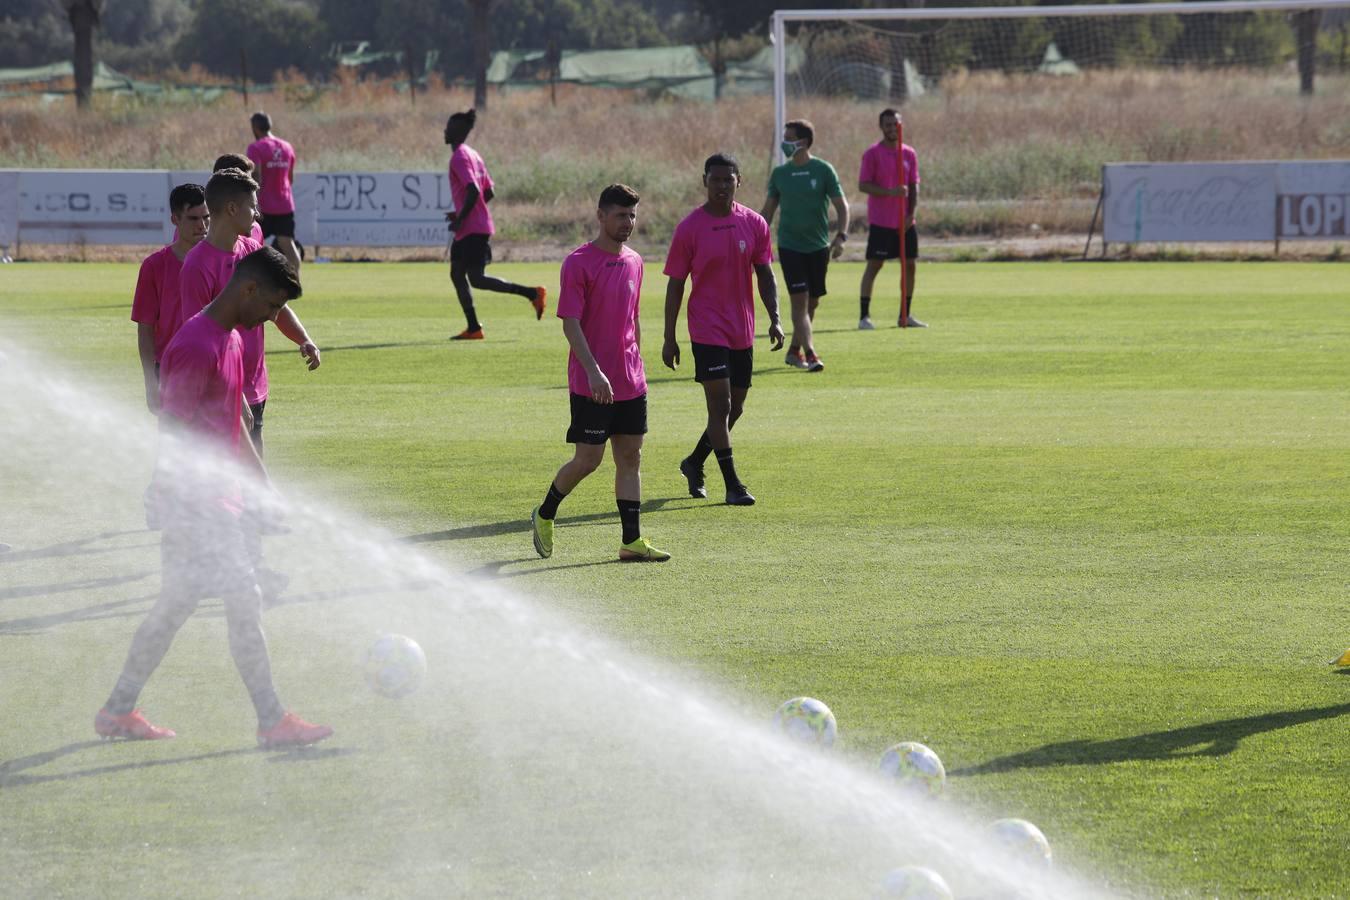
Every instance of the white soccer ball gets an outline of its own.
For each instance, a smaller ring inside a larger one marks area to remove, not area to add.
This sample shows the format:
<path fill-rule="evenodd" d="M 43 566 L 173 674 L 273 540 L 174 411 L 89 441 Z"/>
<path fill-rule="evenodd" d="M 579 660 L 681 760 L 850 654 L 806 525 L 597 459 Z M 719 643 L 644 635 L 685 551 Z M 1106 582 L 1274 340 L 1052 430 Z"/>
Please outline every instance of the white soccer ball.
<path fill-rule="evenodd" d="M 1005 818 L 994 822 L 989 828 L 996 844 L 1011 857 L 1027 865 L 1037 868 L 1050 868 L 1052 861 L 1052 854 L 1050 845 L 1047 839 L 1037 826 L 1026 820 L 1015 818 Z"/>
<path fill-rule="evenodd" d="M 945 768 L 937 754 L 925 745 L 915 742 L 901 742 L 884 751 L 879 764 L 880 770 L 904 787 L 928 796 L 935 796 L 943 790 L 946 777 Z"/>
<path fill-rule="evenodd" d="M 778 708 L 773 721 L 775 727 L 788 736 L 801 742 L 827 748 L 833 745 L 837 735 L 837 727 L 835 717 L 827 705 L 816 699 L 808 697 L 798 697 L 785 702 Z"/>
<path fill-rule="evenodd" d="M 365 677 L 369 686 L 377 693 L 387 697 L 398 698 L 409 695 L 419 687 L 425 677 L 427 666 L 425 655 L 419 645 L 413 640 L 405 636 L 393 634 L 382 634 L 367 652 L 365 663 Z"/>
<path fill-rule="evenodd" d="M 905 898 L 905 900 L 953 900 L 954 895 L 944 879 L 936 872 L 928 868 L 917 866 L 906 866 L 890 871 L 883 880 L 879 896 L 886 898 Z"/>

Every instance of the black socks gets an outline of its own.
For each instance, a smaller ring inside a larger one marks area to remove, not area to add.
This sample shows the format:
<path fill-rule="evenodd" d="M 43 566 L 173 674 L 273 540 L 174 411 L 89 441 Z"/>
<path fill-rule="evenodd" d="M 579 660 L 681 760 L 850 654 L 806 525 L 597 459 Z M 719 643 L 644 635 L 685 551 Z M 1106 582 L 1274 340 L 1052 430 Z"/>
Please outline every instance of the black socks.
<path fill-rule="evenodd" d="M 617 499 L 616 502 L 622 524 L 622 542 L 627 545 L 641 537 L 639 520 L 640 516 L 640 501 L 632 500 Z"/>
<path fill-rule="evenodd" d="M 713 450 L 728 490 L 741 484 L 734 467 L 732 447 Z"/>
<path fill-rule="evenodd" d="M 871 296 L 860 296 L 860 318 L 868 318 L 870 309 Z"/>
<path fill-rule="evenodd" d="M 559 505 L 566 495 L 558 491 L 556 483 L 552 483 L 544 500 L 539 509 L 539 516 L 544 519 L 551 520 L 555 518 Z"/>

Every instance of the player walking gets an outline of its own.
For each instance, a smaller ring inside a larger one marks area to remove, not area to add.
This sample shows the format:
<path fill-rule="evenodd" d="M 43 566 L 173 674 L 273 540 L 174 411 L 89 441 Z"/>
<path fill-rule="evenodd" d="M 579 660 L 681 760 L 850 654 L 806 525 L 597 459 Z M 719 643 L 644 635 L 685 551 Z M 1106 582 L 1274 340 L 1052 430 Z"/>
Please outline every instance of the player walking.
<path fill-rule="evenodd" d="M 295 242 L 295 208 L 292 189 L 296 156 L 290 143 L 271 134 L 272 122 L 267 114 L 258 111 L 251 116 L 250 123 L 255 141 L 246 149 L 246 155 L 253 162 L 255 175 L 260 185 L 258 202 L 262 215 L 261 223 L 263 238 L 274 237 L 274 243 L 298 274 L 301 261 Z"/>
<path fill-rule="evenodd" d="M 826 275 L 830 259 L 839 257 L 847 240 L 849 210 L 834 166 L 813 156 L 814 128 L 808 120 L 800 119 L 786 123 L 781 148 L 788 161 L 774 169 L 770 177 L 767 197 L 761 214 L 770 225 L 781 204 L 782 216 L 778 228 L 778 255 L 791 303 L 793 330 L 786 359 L 788 365 L 814 372 L 823 371 L 824 366 L 813 345 L 813 318 L 820 299 L 826 294 Z M 836 212 L 839 226 L 832 241 L 829 237 L 828 206 L 832 204 Z"/>
<path fill-rule="evenodd" d="M 531 513 L 534 547 L 543 559 L 553 555 L 554 521 L 560 502 L 602 463 L 607 440 L 612 446 L 616 472 L 615 493 L 622 526 L 621 561 L 667 561 L 671 555 L 652 546 L 640 531 L 640 456 L 647 425 L 646 380 L 640 349 L 639 302 L 643 272 L 641 256 L 625 245 L 635 225 L 639 195 L 626 185 L 614 184 L 605 188 L 598 201 L 599 236 L 571 253 L 562 265 L 557 313 L 571 349 L 567 366 L 572 420 L 565 439 L 575 445 L 574 456 L 558 470 L 542 504 Z"/>
<path fill-rule="evenodd" d="M 476 121 L 476 111 L 471 109 L 450 115 L 444 130 L 444 141 L 453 148 L 449 163 L 449 178 L 455 211 L 446 215 L 453 238 L 450 254 L 450 276 L 467 321 L 465 330 L 451 339 L 458 340 L 481 340 L 484 336 L 482 326 L 476 315 L 472 290 L 477 289 L 518 295 L 530 301 L 538 319 L 542 319 L 546 306 L 547 290 L 543 287 L 527 287 L 485 275 L 485 269 L 492 259 L 490 239 L 496 230 L 488 206 L 494 196 L 494 185 L 481 156 L 465 142 Z"/>
<path fill-rule="evenodd" d="M 130 319 L 137 324 L 137 341 L 144 382 L 147 407 L 152 414 L 158 414 L 158 371 L 163 352 L 179 325 L 179 280 L 184 257 L 207 235 L 209 219 L 203 186 L 185 183 L 174 188 L 169 195 L 170 218 L 175 227 L 174 241 L 146 258 L 141 262 Z"/>
<path fill-rule="evenodd" d="M 754 505 L 755 499 L 736 475 L 729 432 L 741 414 L 752 379 L 755 320 L 752 275 L 757 279 L 760 298 L 770 318 L 769 336 L 772 350 L 781 350 L 783 342 L 768 225 L 762 216 L 734 201 L 740 178 L 737 159 L 721 152 L 705 160 L 703 179 L 708 200 L 684 218 L 674 232 L 664 271 L 669 278 L 666 295 L 663 363 L 672 370 L 678 367 L 681 353 L 675 335 L 686 282 L 692 274 L 693 284 L 689 299 L 688 326 L 695 366 L 695 380 L 703 385 L 708 414 L 707 427 L 690 455 L 679 464 L 692 497 L 706 497 L 703 466 L 709 454 L 715 454 L 724 479 L 728 505 Z"/>
<path fill-rule="evenodd" d="M 241 485 L 231 466 L 201 465 L 201 447 L 185 447 L 181 438 L 200 440 L 225 457 L 252 467 L 265 479 L 262 463 L 248 441 L 242 440 L 243 344 L 238 331 L 260 326 L 302 293 L 298 278 L 280 253 L 267 247 L 241 259 L 224 290 L 203 311 L 186 322 L 170 342 L 162 357 L 160 395 L 161 421 L 169 456 L 156 476 L 166 481 L 157 493 L 163 498 L 162 581 L 160 597 L 132 639 L 129 654 L 107 703 L 95 716 L 95 732 L 106 738 L 159 739 L 175 737 L 174 731 L 153 725 L 134 707 L 144 686 L 166 654 L 178 630 L 205 596 L 223 598 L 231 655 L 252 699 L 258 719 L 258 743 L 266 749 L 311 744 L 333 734 L 328 726 L 311 724 L 283 709 L 275 690 L 261 622 L 261 597 L 240 524 Z"/>
<path fill-rule="evenodd" d="M 878 122 L 883 138 L 867 150 L 862 157 L 859 179 L 859 190 L 868 195 L 868 216 L 869 228 L 865 270 L 861 280 L 859 330 L 872 330 L 874 326 L 870 318 L 870 302 L 875 279 L 886 260 L 900 258 L 900 222 L 902 204 L 904 208 L 905 270 L 905 297 L 901 308 L 912 310 L 918 243 L 914 219 L 919 199 L 919 177 L 917 155 L 910 145 L 899 146 L 899 113 L 889 107 L 880 113 Z M 897 153 L 904 155 L 905 185 L 901 186 Z M 910 314 L 907 323 L 908 327 L 928 327 Z"/>
<path fill-rule="evenodd" d="M 246 237 L 255 218 L 257 183 L 240 171 L 228 169 L 215 173 L 208 182 L 204 196 L 212 220 L 206 237 L 186 255 L 180 275 L 180 321 L 185 322 L 206 306 L 226 285 L 238 260 L 259 248 L 258 242 Z M 264 411 L 268 395 L 268 379 L 265 358 L 265 331 L 260 325 L 243 331 L 245 376 L 244 391 L 251 418 L 250 436 L 259 453 L 263 452 L 262 432 Z M 274 320 L 278 330 L 297 345 L 310 370 L 317 369 L 321 362 L 320 353 L 296 315 L 286 306 Z"/>

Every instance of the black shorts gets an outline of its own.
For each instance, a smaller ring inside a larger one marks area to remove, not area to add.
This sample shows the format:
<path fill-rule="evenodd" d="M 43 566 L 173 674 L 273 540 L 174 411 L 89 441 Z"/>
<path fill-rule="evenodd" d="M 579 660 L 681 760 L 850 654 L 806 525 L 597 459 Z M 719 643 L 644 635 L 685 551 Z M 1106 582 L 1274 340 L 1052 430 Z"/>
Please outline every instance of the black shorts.
<path fill-rule="evenodd" d="M 829 263 L 830 249 L 827 247 L 811 253 L 805 253 L 781 247 L 778 250 L 779 260 L 789 295 L 807 293 L 811 297 L 823 297 L 826 293 L 826 276 Z"/>
<path fill-rule="evenodd" d="M 273 214 L 263 213 L 260 221 L 264 242 L 268 237 L 285 236 L 293 239 L 295 234 L 295 221 L 294 212 L 281 214 Z"/>
<path fill-rule="evenodd" d="M 900 253 L 898 229 L 869 225 L 866 259 L 899 259 Z M 919 255 L 917 232 L 916 227 L 911 227 L 907 230 L 905 247 L 907 260 L 917 259 Z"/>
<path fill-rule="evenodd" d="M 490 236 L 485 234 L 471 234 L 454 241 L 451 246 L 450 259 L 452 263 L 457 262 L 472 268 L 485 268 L 492 260 L 492 254 L 490 244 Z"/>
<path fill-rule="evenodd" d="M 695 362 L 695 380 L 699 383 L 729 378 L 732 388 L 751 388 L 753 363 L 753 347 L 735 350 L 722 346 L 690 342 Z"/>
<path fill-rule="evenodd" d="M 567 443 L 602 445 L 613 435 L 644 435 L 647 431 L 647 400 L 646 395 L 610 404 L 600 404 L 583 395 L 570 394 L 571 423 L 566 435 Z"/>

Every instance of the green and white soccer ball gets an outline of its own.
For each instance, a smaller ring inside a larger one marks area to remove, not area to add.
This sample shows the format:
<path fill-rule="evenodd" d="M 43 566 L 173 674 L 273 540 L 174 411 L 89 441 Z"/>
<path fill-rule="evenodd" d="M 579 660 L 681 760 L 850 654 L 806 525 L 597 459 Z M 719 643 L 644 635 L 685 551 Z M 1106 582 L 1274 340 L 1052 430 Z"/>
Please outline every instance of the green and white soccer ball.
<path fill-rule="evenodd" d="M 837 727 L 835 717 L 827 705 L 816 699 L 808 697 L 798 697 L 785 702 L 778 708 L 773 721 L 776 728 L 795 740 L 827 748 L 834 744 L 837 734 Z"/>
<path fill-rule="evenodd" d="M 917 866 L 906 866 L 891 871 L 884 878 L 878 896 L 884 898 L 905 898 L 905 900 L 953 900 L 954 895 L 944 879 L 936 872 L 928 868 Z"/>
<path fill-rule="evenodd" d="M 385 697 L 398 698 L 411 694 L 419 687 L 425 677 L 427 666 L 425 655 L 419 645 L 413 640 L 405 636 L 393 634 L 382 634 L 367 652 L 364 668 L 367 684 L 377 693 Z"/>
<path fill-rule="evenodd" d="M 937 754 L 925 745 L 915 742 L 900 742 L 883 752 L 879 765 L 881 771 L 902 786 L 927 796 L 935 796 L 943 790 L 946 778 L 945 768 Z"/>
<path fill-rule="evenodd" d="M 1048 840 L 1038 827 L 1026 820 L 1015 818 L 1005 818 L 994 822 L 990 827 L 990 832 L 996 844 L 1014 859 L 1026 865 L 1036 868 L 1050 868 L 1052 861 L 1052 853 Z"/>

